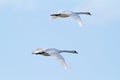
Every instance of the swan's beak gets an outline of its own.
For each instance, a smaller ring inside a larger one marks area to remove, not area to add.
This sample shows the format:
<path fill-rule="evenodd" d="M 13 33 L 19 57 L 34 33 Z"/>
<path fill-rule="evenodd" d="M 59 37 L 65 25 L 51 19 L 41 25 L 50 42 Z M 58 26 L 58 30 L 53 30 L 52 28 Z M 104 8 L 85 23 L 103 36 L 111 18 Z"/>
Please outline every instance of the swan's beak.
<path fill-rule="evenodd" d="M 88 15 L 92 15 L 89 11 L 88 14 Z"/>
<path fill-rule="evenodd" d="M 78 52 L 76 51 L 73 52 L 76 54 L 78 54 Z"/>

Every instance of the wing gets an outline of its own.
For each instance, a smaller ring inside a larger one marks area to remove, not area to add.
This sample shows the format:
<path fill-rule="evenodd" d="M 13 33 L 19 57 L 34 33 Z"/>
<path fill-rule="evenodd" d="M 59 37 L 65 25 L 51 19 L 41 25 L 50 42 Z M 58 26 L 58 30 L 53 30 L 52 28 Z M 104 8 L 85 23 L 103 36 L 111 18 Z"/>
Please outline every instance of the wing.
<path fill-rule="evenodd" d="M 62 65 L 63 65 L 64 68 L 67 69 L 67 65 L 63 57 L 58 53 L 50 53 L 51 56 L 54 56 L 57 61 Z"/>
<path fill-rule="evenodd" d="M 74 18 L 78 23 L 81 27 L 83 24 L 81 19 L 79 15 L 75 14 L 71 14 L 73 15 L 70 15 L 70 17 Z"/>

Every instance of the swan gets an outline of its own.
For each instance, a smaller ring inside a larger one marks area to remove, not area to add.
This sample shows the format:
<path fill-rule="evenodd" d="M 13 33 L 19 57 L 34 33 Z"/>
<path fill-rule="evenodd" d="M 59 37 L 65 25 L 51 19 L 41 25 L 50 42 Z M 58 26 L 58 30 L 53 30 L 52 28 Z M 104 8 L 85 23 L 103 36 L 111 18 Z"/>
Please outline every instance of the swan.
<path fill-rule="evenodd" d="M 50 15 L 51 17 L 51 19 L 55 19 L 59 17 L 62 18 L 71 17 L 75 19 L 81 27 L 83 24 L 83 23 L 79 15 L 80 14 L 92 15 L 91 14 L 90 12 L 77 12 L 67 11 L 63 11 L 61 12 L 54 13 Z"/>
<path fill-rule="evenodd" d="M 48 48 L 44 49 L 42 48 L 39 48 L 35 49 L 33 52 L 32 50 L 32 54 L 40 55 L 47 56 L 52 56 L 65 68 L 63 69 L 67 69 L 67 65 L 64 59 L 64 58 L 59 54 L 64 52 L 69 53 L 73 53 L 78 54 L 78 52 L 74 50 L 60 50 L 53 48 Z"/>

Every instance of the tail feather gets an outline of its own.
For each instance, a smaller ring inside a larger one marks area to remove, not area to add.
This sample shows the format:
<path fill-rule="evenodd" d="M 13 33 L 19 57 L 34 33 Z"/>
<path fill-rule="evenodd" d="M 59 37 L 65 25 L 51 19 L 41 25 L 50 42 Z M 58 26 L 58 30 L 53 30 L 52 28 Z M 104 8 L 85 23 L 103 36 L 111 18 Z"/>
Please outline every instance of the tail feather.
<path fill-rule="evenodd" d="M 56 16 L 51 16 L 51 19 L 55 19 L 59 17 Z"/>

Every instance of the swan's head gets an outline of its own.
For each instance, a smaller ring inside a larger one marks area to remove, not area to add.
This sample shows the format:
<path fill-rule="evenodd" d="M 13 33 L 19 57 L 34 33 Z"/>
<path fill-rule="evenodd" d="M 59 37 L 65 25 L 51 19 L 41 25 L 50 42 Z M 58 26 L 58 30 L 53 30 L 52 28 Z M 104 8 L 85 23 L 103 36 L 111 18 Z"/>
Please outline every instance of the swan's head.
<path fill-rule="evenodd" d="M 37 54 L 43 52 L 43 49 L 42 48 L 39 48 L 35 49 L 33 52 L 32 50 L 32 54 Z"/>

